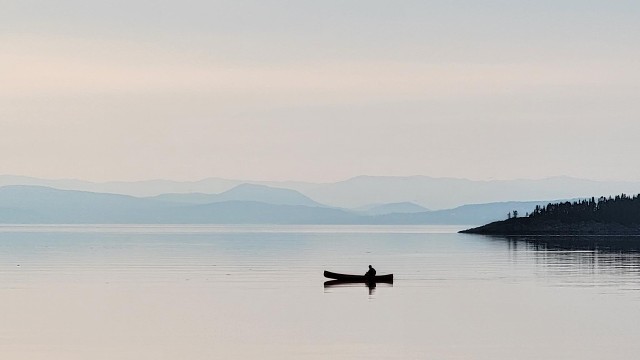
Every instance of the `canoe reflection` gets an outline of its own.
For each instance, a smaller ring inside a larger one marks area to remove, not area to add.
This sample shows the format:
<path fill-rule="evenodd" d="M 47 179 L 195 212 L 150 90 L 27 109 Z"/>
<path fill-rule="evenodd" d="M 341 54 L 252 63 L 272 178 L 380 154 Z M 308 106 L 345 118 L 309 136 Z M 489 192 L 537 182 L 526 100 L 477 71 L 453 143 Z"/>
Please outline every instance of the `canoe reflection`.
<path fill-rule="evenodd" d="M 349 287 L 359 287 L 366 286 L 369 291 L 369 295 L 373 295 L 378 284 L 383 284 L 384 286 L 393 287 L 393 280 L 387 281 L 383 281 L 367 282 L 359 281 L 337 280 L 332 280 L 324 282 L 324 288 L 326 289 L 330 288 Z"/>

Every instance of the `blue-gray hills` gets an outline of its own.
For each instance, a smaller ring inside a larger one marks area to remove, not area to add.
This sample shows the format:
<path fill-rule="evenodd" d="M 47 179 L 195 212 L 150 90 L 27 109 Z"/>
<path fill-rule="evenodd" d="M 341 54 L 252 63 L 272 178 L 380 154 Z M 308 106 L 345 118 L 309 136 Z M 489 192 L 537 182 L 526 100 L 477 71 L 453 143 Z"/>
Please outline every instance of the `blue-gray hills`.
<path fill-rule="evenodd" d="M 397 202 L 399 203 L 374 204 L 357 208 L 353 210 L 365 215 L 382 215 L 396 213 L 412 213 L 427 212 L 430 210 L 413 202 Z"/>
<path fill-rule="evenodd" d="M 9 224 L 364 224 L 400 224 L 409 225 L 432 224 L 454 224 L 473 225 L 503 219 L 509 211 L 517 210 L 524 214 L 549 201 L 527 202 L 508 202 L 468 205 L 446 210 L 409 212 L 405 210 L 420 210 L 411 205 L 386 204 L 388 209 L 397 208 L 398 212 L 378 214 L 364 214 L 360 211 L 325 206 L 294 190 L 269 187 L 262 185 L 242 185 L 218 194 L 169 194 L 152 197 L 136 197 L 128 195 L 57 189 L 49 187 L 25 185 L 0 186 L 0 223 Z"/>
<path fill-rule="evenodd" d="M 236 186 L 231 189 L 218 194 L 196 193 L 178 193 L 162 194 L 150 198 L 152 199 L 171 202 L 189 204 L 203 204 L 224 202 L 231 201 L 242 201 L 261 202 L 276 205 L 287 205 L 317 207 L 326 207 L 297 191 L 288 189 L 271 187 L 264 185 L 244 183 Z"/>

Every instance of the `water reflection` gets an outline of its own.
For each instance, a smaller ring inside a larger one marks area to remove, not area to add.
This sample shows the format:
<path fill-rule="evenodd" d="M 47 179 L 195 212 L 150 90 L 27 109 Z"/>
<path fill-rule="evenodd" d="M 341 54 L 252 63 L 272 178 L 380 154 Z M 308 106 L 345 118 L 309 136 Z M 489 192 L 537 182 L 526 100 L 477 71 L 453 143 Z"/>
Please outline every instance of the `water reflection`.
<path fill-rule="evenodd" d="M 640 253 L 640 237 L 632 236 L 507 236 L 505 237 L 492 237 L 506 239 L 512 245 L 525 244 L 533 249 L 541 251 L 557 251 L 561 250 L 610 252 Z"/>
<path fill-rule="evenodd" d="M 378 283 L 383 284 L 389 287 L 393 287 L 393 281 L 362 282 L 354 281 L 335 280 L 332 280 L 324 282 L 324 288 L 326 289 L 344 287 L 359 287 L 366 286 L 369 291 L 369 295 L 373 295 Z"/>
<path fill-rule="evenodd" d="M 533 237 L 492 238 L 469 234 L 413 232 L 384 229 L 317 228 L 317 233 L 290 227 L 260 229 L 235 227 L 218 229 L 159 227 L 94 229 L 90 227 L 46 232 L 38 227 L 0 233 L 0 302 L 6 310 L 0 317 L 0 353 L 7 359 L 138 360 L 143 353 L 149 358 L 204 360 L 215 359 L 409 359 L 605 359 L 625 359 L 640 352 L 637 329 L 640 318 L 640 253 L 634 239 Z M 355 283 L 326 282 L 324 289 L 328 296 L 318 295 L 322 269 L 362 269 L 373 262 L 381 273 L 395 273 L 401 285 Z"/>
<path fill-rule="evenodd" d="M 554 280 L 559 286 L 580 286 L 615 287 L 620 290 L 640 290 L 640 237 L 596 236 L 509 236 L 499 237 L 488 237 L 493 241 L 503 242 L 507 247 L 514 262 L 522 262 L 529 259 L 533 259 L 535 267 L 534 271 L 537 276 Z"/>

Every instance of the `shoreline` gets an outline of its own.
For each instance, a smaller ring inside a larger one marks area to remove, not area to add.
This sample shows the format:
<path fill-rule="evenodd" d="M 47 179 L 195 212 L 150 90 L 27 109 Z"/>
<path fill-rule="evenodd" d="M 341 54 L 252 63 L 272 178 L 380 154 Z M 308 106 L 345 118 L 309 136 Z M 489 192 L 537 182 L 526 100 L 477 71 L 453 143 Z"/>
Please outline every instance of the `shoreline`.
<path fill-rule="evenodd" d="M 635 224 L 628 225 L 617 223 L 604 223 L 592 221 L 587 222 L 565 223 L 556 220 L 552 221 L 534 221 L 530 218 L 518 218 L 494 222 L 478 227 L 462 230 L 458 233 L 469 234 L 494 235 L 511 236 L 569 236 L 573 235 L 578 236 L 640 236 L 640 224 Z"/>

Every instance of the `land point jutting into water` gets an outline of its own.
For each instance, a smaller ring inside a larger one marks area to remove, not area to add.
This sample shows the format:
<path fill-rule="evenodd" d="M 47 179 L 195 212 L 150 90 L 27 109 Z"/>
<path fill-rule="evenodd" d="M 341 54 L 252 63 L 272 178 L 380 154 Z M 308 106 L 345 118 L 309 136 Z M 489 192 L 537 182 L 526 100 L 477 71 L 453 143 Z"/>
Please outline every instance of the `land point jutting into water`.
<path fill-rule="evenodd" d="M 614 197 L 591 198 L 572 202 L 566 202 L 550 203 L 545 206 L 536 206 L 534 210 L 523 217 L 519 217 L 517 211 L 508 214 L 506 220 L 493 222 L 482 226 L 461 231 L 463 233 L 494 235 L 640 235 L 640 195 L 631 196 L 622 194 Z"/>

